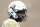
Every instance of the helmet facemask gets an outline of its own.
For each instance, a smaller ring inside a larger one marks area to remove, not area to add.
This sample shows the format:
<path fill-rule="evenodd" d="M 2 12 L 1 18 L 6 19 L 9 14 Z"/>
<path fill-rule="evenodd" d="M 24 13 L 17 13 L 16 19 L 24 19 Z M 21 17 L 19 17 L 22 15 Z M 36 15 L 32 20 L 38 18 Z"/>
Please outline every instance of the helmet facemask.
<path fill-rule="evenodd" d="M 26 12 L 27 14 L 27 10 L 23 10 L 25 9 L 18 11 L 16 13 L 18 16 L 17 20 L 20 22 L 23 21 L 23 22 L 26 21 L 27 17 Z"/>

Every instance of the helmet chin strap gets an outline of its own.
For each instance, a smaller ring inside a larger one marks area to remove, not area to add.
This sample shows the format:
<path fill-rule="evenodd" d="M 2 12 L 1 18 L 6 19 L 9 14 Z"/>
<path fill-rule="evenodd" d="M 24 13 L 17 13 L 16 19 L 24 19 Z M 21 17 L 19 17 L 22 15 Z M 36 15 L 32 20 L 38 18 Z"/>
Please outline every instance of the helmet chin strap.
<path fill-rule="evenodd" d="M 15 19 L 17 22 L 22 22 L 22 19 L 18 17 L 19 18 Z"/>

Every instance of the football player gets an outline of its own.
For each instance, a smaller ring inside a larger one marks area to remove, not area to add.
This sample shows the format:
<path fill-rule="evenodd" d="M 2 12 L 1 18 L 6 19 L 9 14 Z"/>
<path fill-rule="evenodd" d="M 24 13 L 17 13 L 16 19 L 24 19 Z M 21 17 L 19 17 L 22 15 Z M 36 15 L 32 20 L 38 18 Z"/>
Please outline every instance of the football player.
<path fill-rule="evenodd" d="M 10 3 L 8 7 L 8 15 L 10 16 L 9 19 L 5 20 L 2 26 L 3 27 L 20 27 L 19 23 L 17 22 L 22 22 L 26 21 L 27 17 L 26 12 L 27 14 L 27 10 L 26 7 L 24 3 L 20 1 L 14 1 Z"/>

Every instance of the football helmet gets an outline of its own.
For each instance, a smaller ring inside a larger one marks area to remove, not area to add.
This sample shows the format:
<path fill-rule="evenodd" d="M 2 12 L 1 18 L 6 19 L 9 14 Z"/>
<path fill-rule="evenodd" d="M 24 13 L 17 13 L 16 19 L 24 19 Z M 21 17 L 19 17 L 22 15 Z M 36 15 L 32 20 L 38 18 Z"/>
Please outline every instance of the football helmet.
<path fill-rule="evenodd" d="M 18 14 L 15 13 L 18 11 L 22 11 L 26 13 L 23 15 L 25 20 L 26 16 L 27 18 L 26 12 L 27 14 L 27 10 L 26 7 L 24 3 L 20 1 L 14 1 L 10 3 L 8 7 L 8 12 L 9 16 L 15 17 L 13 18 L 16 19 L 18 18 Z"/>

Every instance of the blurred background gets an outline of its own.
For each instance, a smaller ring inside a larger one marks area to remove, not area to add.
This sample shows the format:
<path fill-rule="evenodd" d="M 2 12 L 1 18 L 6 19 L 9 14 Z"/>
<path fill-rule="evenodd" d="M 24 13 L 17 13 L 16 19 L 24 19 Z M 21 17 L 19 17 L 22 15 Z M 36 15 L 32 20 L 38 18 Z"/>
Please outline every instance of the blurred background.
<path fill-rule="evenodd" d="M 22 27 L 40 27 L 40 0 L 19 0 L 23 2 L 24 2 L 27 8 L 27 13 L 28 17 L 26 21 L 25 22 L 21 22 L 20 25 Z M 2 23 L 7 19 L 9 18 L 9 16 L 7 12 L 8 12 L 8 7 L 11 2 L 15 0 L 0 0 L 0 27 L 2 27 Z"/>

